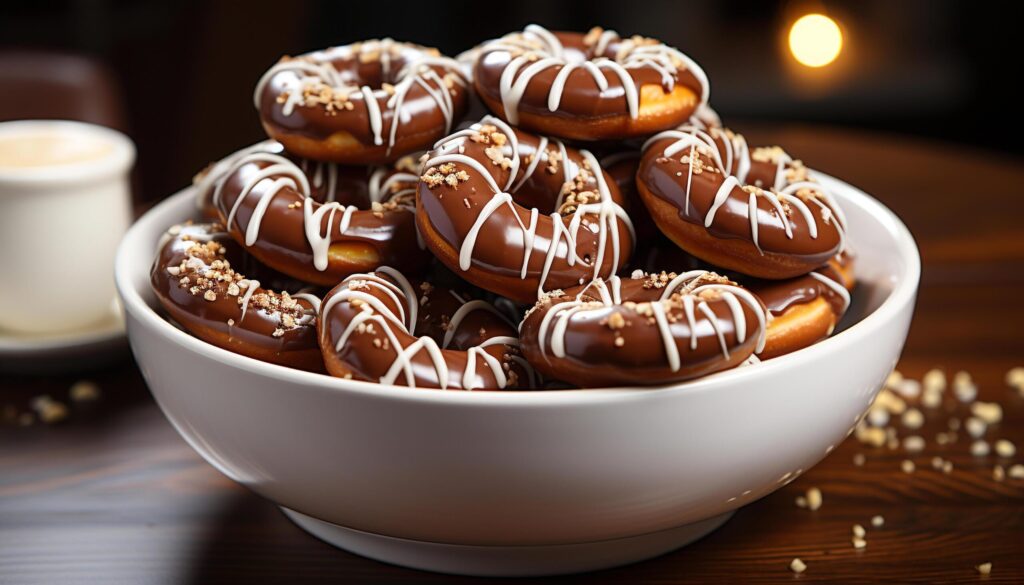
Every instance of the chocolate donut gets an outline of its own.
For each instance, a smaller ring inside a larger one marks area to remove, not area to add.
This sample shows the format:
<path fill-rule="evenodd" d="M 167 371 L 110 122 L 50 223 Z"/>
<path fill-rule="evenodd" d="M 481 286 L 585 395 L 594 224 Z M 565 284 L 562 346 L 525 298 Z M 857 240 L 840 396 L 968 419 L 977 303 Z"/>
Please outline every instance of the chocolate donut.
<path fill-rule="evenodd" d="M 218 224 L 175 225 L 166 234 L 151 271 L 151 284 L 158 300 L 172 318 L 191 334 L 218 347 L 262 361 L 315 372 L 325 371 L 316 335 L 316 313 L 320 305 L 319 299 L 311 294 L 276 292 L 262 288 L 258 280 L 250 279 L 232 267 L 242 262 L 244 252 Z"/>
<path fill-rule="evenodd" d="M 268 153 L 280 155 L 294 162 L 308 176 L 312 200 L 320 203 L 336 201 L 344 205 L 355 205 L 359 207 L 370 207 L 373 201 L 383 199 L 389 188 L 408 180 L 415 181 L 417 176 L 410 173 L 416 169 L 415 154 L 404 157 L 389 166 L 380 165 L 365 167 L 341 165 L 297 157 L 285 151 L 282 144 L 273 140 L 266 140 L 239 150 L 216 162 L 209 165 L 193 178 L 193 185 L 196 190 L 197 206 L 204 218 L 219 222 L 223 219 L 213 203 L 213 195 L 218 185 L 234 168 L 243 157 L 258 153 Z M 400 173 L 403 169 L 408 172 L 404 177 Z"/>
<path fill-rule="evenodd" d="M 629 384 L 649 385 L 679 382 L 737 366 L 763 348 L 766 319 L 762 305 L 752 294 L 717 274 L 700 270 L 679 274 L 649 274 L 638 271 L 630 278 L 599 279 L 585 286 L 554 292 L 541 299 L 527 315 L 520 328 L 523 353 L 534 367 L 544 375 L 585 387 L 596 387 Z"/>
<path fill-rule="evenodd" d="M 751 280 L 745 284 L 765 305 L 771 317 L 768 322 L 765 347 L 758 356 L 763 360 L 786 354 L 809 346 L 830 336 L 850 305 L 853 281 L 846 276 L 846 270 L 852 271 L 852 259 L 845 254 L 829 260 L 826 265 L 805 275 L 785 280 Z"/>
<path fill-rule="evenodd" d="M 422 268 L 428 257 L 416 236 L 414 197 L 417 165 L 411 157 L 402 158 L 392 169 L 344 169 L 332 164 L 303 163 L 310 173 L 291 160 L 273 152 L 254 151 L 237 158 L 216 184 L 212 201 L 232 236 L 262 263 L 304 281 L 331 287 L 347 275 L 374 269 L 384 263 L 412 271 Z M 349 192 L 339 201 L 343 184 L 351 188 L 353 182 L 365 185 L 357 193 Z M 361 181 L 351 180 L 353 172 L 367 177 Z"/>
<path fill-rule="evenodd" d="M 566 147 L 562 142 L 513 129 L 497 118 L 489 117 L 440 141 L 427 158 L 417 193 L 417 222 L 427 247 L 450 269 L 477 286 L 520 302 L 534 302 L 542 291 L 582 284 L 600 276 L 611 276 L 626 263 L 635 240 L 629 219 L 621 204 L 621 194 L 591 153 Z"/>
<path fill-rule="evenodd" d="M 491 305 L 481 300 L 467 300 L 451 290 L 424 283 L 414 286 L 398 271 L 383 266 L 374 272 L 349 276 L 325 296 L 320 313 L 319 340 L 328 371 L 334 376 L 415 387 L 465 390 L 531 388 L 537 386 L 533 370 L 519 354 L 516 328 Z"/>
<path fill-rule="evenodd" d="M 804 274 L 820 266 L 843 249 L 845 242 L 845 218 L 827 188 L 811 179 L 801 161 L 792 159 L 779 147 L 749 149 L 743 137 L 726 129 L 713 128 L 705 129 L 690 125 L 656 135 L 647 141 L 637 174 L 637 185 L 642 199 L 661 230 L 679 246 L 703 260 L 724 268 L 760 278 L 783 279 Z"/>
<path fill-rule="evenodd" d="M 514 32 L 480 46 L 474 68 L 474 86 L 486 105 L 495 113 L 514 126 L 544 134 L 585 141 L 620 139 L 647 135 L 683 124 L 700 104 L 708 101 L 709 84 L 704 71 L 683 53 L 656 40 L 637 36 L 624 39 L 613 31 L 594 28 L 586 34 L 550 31 L 538 25 L 530 25 L 520 32 Z"/>
<path fill-rule="evenodd" d="M 467 104 L 468 82 L 456 61 L 440 55 L 436 49 L 384 39 L 330 48 L 293 58 L 285 57 L 262 76 L 254 91 L 254 102 L 267 135 L 283 143 L 287 151 L 306 158 L 349 164 L 379 164 L 388 162 L 413 151 L 422 150 L 447 133 L 464 114 Z"/>

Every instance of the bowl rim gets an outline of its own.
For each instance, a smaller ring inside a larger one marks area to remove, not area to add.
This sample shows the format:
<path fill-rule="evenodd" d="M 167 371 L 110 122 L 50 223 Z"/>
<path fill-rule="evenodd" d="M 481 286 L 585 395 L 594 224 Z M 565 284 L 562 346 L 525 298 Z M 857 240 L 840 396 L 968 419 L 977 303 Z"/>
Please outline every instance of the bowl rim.
<path fill-rule="evenodd" d="M 177 328 L 150 307 L 131 283 L 131 274 L 138 268 L 129 265 L 129 243 L 137 238 L 148 220 L 194 192 L 194 187 L 189 186 L 168 197 L 135 221 L 120 243 L 115 260 L 115 281 L 125 312 L 139 321 L 141 325 L 180 347 L 233 368 L 242 369 L 274 380 L 327 392 L 350 392 L 369 398 L 473 406 L 488 406 L 496 404 L 525 406 L 576 405 L 662 398 L 680 393 L 704 393 L 756 380 L 763 372 L 798 367 L 874 334 L 900 315 L 915 299 L 921 271 L 919 251 L 909 230 L 897 215 L 876 199 L 855 187 L 824 173 L 814 172 L 815 176 L 827 183 L 832 182 L 842 187 L 841 198 L 853 200 L 879 220 L 895 240 L 898 253 L 907 266 L 890 293 L 875 310 L 843 331 L 807 348 L 748 367 L 736 368 L 693 380 L 669 385 L 552 390 L 485 391 L 444 391 L 337 378 L 324 374 L 303 371 L 265 362 L 226 350 L 201 340 Z"/>

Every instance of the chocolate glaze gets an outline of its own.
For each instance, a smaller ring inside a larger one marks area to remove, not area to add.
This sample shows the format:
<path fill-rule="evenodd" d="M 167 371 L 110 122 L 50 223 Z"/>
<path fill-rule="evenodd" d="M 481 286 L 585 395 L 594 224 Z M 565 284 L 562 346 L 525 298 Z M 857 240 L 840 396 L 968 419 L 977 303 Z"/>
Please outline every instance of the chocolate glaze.
<path fill-rule="evenodd" d="M 588 34 L 547 30 L 535 25 L 483 44 L 478 49 L 473 70 L 474 84 L 479 93 L 497 103 L 506 103 L 505 111 L 494 112 L 512 124 L 518 124 L 517 111 L 572 120 L 584 125 L 589 121 L 613 116 L 634 115 L 627 94 L 645 86 L 661 87 L 668 94 L 677 84 L 691 89 L 701 103 L 707 100 L 708 84 L 704 72 L 685 55 L 659 42 L 639 37 L 624 39 L 614 32 L 595 28 Z M 502 91 L 502 77 L 506 77 L 506 88 L 526 74 L 530 65 L 544 63 L 526 85 L 517 107 L 508 108 L 509 90 Z M 556 80 L 565 66 L 574 67 L 564 80 L 564 87 L 556 108 L 550 108 L 552 95 L 559 96 Z M 685 121 L 693 111 L 694 106 L 680 110 L 677 118 L 664 127 L 671 127 Z M 585 62 L 600 69 L 581 66 Z"/>
<path fill-rule="evenodd" d="M 790 159 L 780 149 L 751 154 L 741 136 L 714 128 L 707 130 L 688 126 L 654 136 L 645 146 L 637 177 L 648 195 L 664 201 L 677 208 L 680 221 L 705 227 L 709 238 L 745 241 L 762 254 L 777 254 L 798 260 L 809 269 L 823 264 L 844 247 L 844 224 L 841 211 L 824 188 L 808 179 L 802 163 Z M 751 201 L 754 197 L 756 231 L 751 228 Z M 692 149 L 701 169 L 690 163 L 691 147 Z M 720 192 L 728 179 L 727 194 L 723 198 Z M 690 253 L 700 255 L 698 250 L 691 248 Z M 727 266 L 740 271 L 740 266 Z"/>
<path fill-rule="evenodd" d="M 417 191 L 418 221 L 428 247 L 452 270 L 473 284 L 521 302 L 534 302 L 540 289 L 549 290 L 577 285 L 598 276 L 611 276 L 627 262 L 634 241 L 630 222 L 620 204 L 622 200 L 618 189 L 589 153 L 566 147 L 559 141 L 514 130 L 496 118 L 490 117 L 440 142 L 424 165 L 425 172 Z M 572 204 L 579 195 L 592 198 L 587 205 Z M 573 248 L 568 245 L 567 232 L 575 231 Z M 531 248 L 529 239 L 531 222 L 535 226 Z M 479 229 L 475 239 L 471 238 L 475 224 Z M 488 156 L 501 156 L 497 163 Z M 521 270 L 526 257 L 526 272 Z M 504 143 L 497 146 L 498 135 Z"/>
<path fill-rule="evenodd" d="M 469 300 L 449 289 L 410 282 L 396 271 L 385 267 L 375 272 L 349 276 L 325 297 L 321 309 L 320 344 L 330 373 L 336 376 L 416 387 L 471 390 L 529 388 L 535 385 L 534 373 L 525 360 L 519 356 L 517 330 L 488 303 L 477 300 Z"/>
<path fill-rule="evenodd" d="M 374 152 L 379 164 L 416 150 L 422 150 L 447 133 L 464 114 L 467 106 L 468 82 L 455 61 L 440 55 L 436 49 L 385 39 L 334 47 L 293 58 L 285 57 L 265 74 L 256 88 L 254 99 L 265 129 L 271 137 L 299 136 L 318 141 L 327 141 L 339 133 L 348 134 L 359 143 L 363 154 Z M 349 107 L 342 102 L 329 105 L 303 99 L 303 91 L 322 92 L 326 84 L 331 95 L 348 96 Z M 363 155 L 356 160 L 335 159 L 339 162 L 369 162 Z M 368 103 L 367 95 L 372 95 L 372 103 Z"/>
<path fill-rule="evenodd" d="M 257 152 L 238 158 L 217 184 L 213 202 L 233 237 L 260 261 L 280 271 L 305 281 L 327 286 L 333 285 L 349 274 L 387 263 L 412 271 L 422 268 L 428 256 L 417 241 L 413 200 L 415 174 L 396 168 L 386 171 L 326 166 L 338 172 L 335 189 L 326 189 L 328 182 L 321 176 L 306 174 L 299 165 L 278 155 Z M 332 253 L 337 245 L 356 246 L 371 256 L 360 262 L 346 260 Z M 382 206 L 375 210 L 364 207 L 367 198 Z M 368 177 L 361 181 L 355 178 L 361 174 Z"/>
<path fill-rule="evenodd" d="M 842 317 L 849 305 L 849 297 L 839 291 L 846 290 L 843 277 L 831 262 L 806 275 L 784 280 L 746 279 L 743 284 L 761 299 L 770 313 L 777 316 L 783 314 L 792 306 L 809 303 L 819 298 L 825 298 L 838 320 Z M 825 277 L 832 282 L 832 286 L 820 280 Z"/>
<path fill-rule="evenodd" d="M 228 235 L 218 223 L 174 226 L 166 235 L 151 270 L 151 284 L 158 299 L 173 319 L 198 338 L 233 352 L 276 364 L 313 371 L 325 371 L 316 337 L 316 312 L 320 302 L 313 296 L 290 296 L 287 292 L 276 293 L 260 286 L 260 281 L 248 278 L 234 268 L 245 262 L 245 253 Z"/>
<path fill-rule="evenodd" d="M 790 353 L 814 344 L 830 336 L 849 307 L 853 285 L 852 274 L 852 256 L 844 253 L 829 260 L 828 264 L 807 274 L 795 278 L 778 281 L 747 279 L 743 281 L 765 304 L 773 318 L 769 320 L 765 350 L 758 356 L 764 360 Z"/>
<path fill-rule="evenodd" d="M 753 295 L 714 273 L 695 271 L 681 275 L 638 275 L 635 279 L 614 277 L 552 294 L 540 300 L 520 326 L 524 355 L 544 375 L 586 387 L 597 387 L 624 384 L 661 384 L 682 381 L 740 365 L 764 344 L 765 310 Z"/>

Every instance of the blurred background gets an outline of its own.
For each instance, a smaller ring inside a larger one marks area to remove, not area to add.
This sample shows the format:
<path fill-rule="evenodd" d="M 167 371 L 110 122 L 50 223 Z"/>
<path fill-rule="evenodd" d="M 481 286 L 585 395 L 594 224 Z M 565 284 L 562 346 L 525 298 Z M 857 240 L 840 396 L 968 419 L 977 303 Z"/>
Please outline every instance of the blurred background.
<path fill-rule="evenodd" d="M 80 104 L 79 118 L 122 128 L 139 143 L 139 198 L 150 202 L 182 187 L 203 165 L 263 136 L 251 100 L 251 91 L 262 72 L 284 54 L 296 54 L 326 46 L 383 36 L 435 46 L 450 55 L 534 21 L 554 29 L 586 30 L 595 25 L 659 38 L 687 53 L 705 68 L 712 82 L 711 102 L 728 122 L 738 125 L 747 120 L 820 123 L 915 135 L 1018 155 L 1024 151 L 1018 136 L 1021 122 L 1011 85 L 1020 52 L 1016 38 L 1019 20 L 1001 16 L 1000 4 L 930 0 L 788 1 L 706 0 L 681 3 L 666 0 L 465 2 L 342 2 L 322 0 L 283 2 L 70 0 L 4 3 L 0 16 L 0 119 L 47 116 L 54 104 L 84 91 L 94 98 Z M 813 21 L 794 29 L 799 17 L 813 13 L 826 14 L 832 22 Z"/>

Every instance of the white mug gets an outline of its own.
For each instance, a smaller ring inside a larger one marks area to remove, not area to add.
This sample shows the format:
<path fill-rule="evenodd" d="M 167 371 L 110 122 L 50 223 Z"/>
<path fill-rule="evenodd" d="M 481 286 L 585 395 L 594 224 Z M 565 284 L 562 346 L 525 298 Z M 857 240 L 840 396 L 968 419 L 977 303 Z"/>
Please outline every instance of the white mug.
<path fill-rule="evenodd" d="M 129 175 L 136 156 L 133 141 L 115 130 L 80 122 L 29 120 L 0 123 L 0 312 L 0 331 L 36 333 L 62 332 L 86 328 L 111 318 L 114 299 L 113 262 L 116 246 L 131 221 Z"/>

